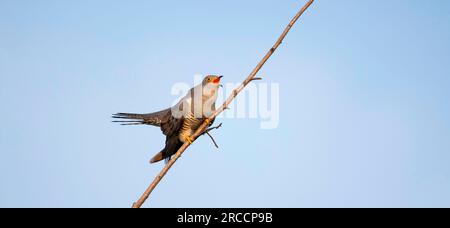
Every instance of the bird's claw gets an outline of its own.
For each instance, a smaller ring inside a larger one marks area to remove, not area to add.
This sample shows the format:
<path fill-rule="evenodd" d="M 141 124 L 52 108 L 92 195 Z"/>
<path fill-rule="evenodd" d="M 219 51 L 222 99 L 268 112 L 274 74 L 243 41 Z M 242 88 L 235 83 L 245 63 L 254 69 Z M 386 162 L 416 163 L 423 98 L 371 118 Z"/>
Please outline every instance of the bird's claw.
<path fill-rule="evenodd" d="M 210 125 L 211 124 L 211 120 L 209 119 L 205 119 L 205 123 L 206 121 L 207 125 Z"/>
<path fill-rule="evenodd" d="M 192 144 L 194 140 L 194 138 L 190 136 L 187 136 L 184 138 L 185 142 L 186 142 L 190 144 Z"/>

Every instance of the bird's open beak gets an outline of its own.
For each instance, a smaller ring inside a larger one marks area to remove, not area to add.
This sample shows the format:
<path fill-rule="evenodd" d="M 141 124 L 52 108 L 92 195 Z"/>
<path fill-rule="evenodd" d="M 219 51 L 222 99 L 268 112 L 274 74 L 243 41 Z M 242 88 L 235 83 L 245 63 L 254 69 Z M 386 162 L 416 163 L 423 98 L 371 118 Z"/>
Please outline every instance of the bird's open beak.
<path fill-rule="evenodd" d="M 218 76 L 220 77 L 216 78 L 213 82 L 217 84 L 220 83 L 221 78 L 223 78 L 223 76 Z"/>

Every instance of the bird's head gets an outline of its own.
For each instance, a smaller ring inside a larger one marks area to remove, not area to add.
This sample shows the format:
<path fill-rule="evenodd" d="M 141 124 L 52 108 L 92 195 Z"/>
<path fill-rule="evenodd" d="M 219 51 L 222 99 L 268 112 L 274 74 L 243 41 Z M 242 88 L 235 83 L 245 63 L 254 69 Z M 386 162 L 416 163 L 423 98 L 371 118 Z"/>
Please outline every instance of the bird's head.
<path fill-rule="evenodd" d="M 220 84 L 221 78 L 224 76 L 211 75 L 209 75 L 205 77 L 202 84 L 203 84 L 203 86 L 209 85 L 220 86 Z"/>
<path fill-rule="evenodd" d="M 209 97 L 216 97 L 217 95 L 218 90 L 221 85 L 220 83 L 221 79 L 224 76 L 210 75 L 205 77 L 202 83 L 202 87 L 203 95 Z"/>

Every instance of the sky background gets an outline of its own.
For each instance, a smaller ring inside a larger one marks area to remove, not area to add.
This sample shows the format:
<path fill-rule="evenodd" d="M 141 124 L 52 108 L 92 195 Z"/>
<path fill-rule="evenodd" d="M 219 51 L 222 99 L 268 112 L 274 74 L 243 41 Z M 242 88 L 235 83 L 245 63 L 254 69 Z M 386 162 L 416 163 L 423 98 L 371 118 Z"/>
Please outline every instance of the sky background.
<path fill-rule="evenodd" d="M 215 149 L 207 137 L 199 139 L 181 158 L 154 192 L 146 207 L 450 207 L 450 2 L 446 0 L 399 0 L 384 2 L 373 0 L 354 0 L 334 1 L 318 0 L 302 18 L 260 73 L 266 83 L 280 83 L 280 124 L 276 130 L 260 130 L 260 119 L 223 119 L 223 128 L 213 133 L 220 146 L 220 150 Z M 299 0 L 155 1 L 68 0 L 64 1 L 0 0 L 0 101 L 1 105 L 0 150 L 0 207 L 130 207 L 162 168 L 163 164 L 151 165 L 147 162 L 164 145 L 164 138 L 156 127 L 123 127 L 111 123 L 110 114 L 117 112 L 152 112 L 168 107 L 176 97 L 170 94 L 172 84 L 179 82 L 191 83 L 195 74 L 223 73 L 225 82 L 238 82 L 245 78 L 279 36 L 290 19 L 306 1 Z"/>

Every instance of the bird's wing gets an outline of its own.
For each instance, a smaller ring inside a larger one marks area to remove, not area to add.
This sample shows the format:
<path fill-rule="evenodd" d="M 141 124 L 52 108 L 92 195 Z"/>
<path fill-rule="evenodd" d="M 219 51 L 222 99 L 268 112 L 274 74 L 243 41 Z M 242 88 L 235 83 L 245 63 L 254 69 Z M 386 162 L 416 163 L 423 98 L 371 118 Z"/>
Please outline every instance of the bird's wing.
<path fill-rule="evenodd" d="M 164 122 L 162 122 L 160 126 L 163 133 L 165 135 L 169 138 L 170 137 L 174 136 L 178 137 L 179 132 L 182 127 L 184 120 L 183 116 L 177 117 L 176 118 L 173 114 L 172 116 L 172 109 L 170 109 L 168 114 Z"/>
<path fill-rule="evenodd" d="M 123 113 L 118 113 L 113 115 L 112 117 L 116 119 L 123 119 L 121 120 L 114 121 L 112 122 L 120 123 L 123 125 L 141 125 L 141 124 L 161 127 L 162 124 L 168 121 L 171 116 L 171 110 L 170 108 L 158 112 L 145 114 Z"/>
<path fill-rule="evenodd" d="M 173 115 L 171 110 L 169 115 L 167 121 L 163 122 L 160 127 L 164 135 L 166 135 L 166 139 L 165 148 L 151 159 L 150 163 L 155 163 L 161 161 L 165 159 L 167 163 L 173 154 L 175 154 L 178 150 L 183 144 L 179 138 L 179 134 L 181 130 L 183 125 L 184 119 L 183 117 L 178 118 Z"/>

